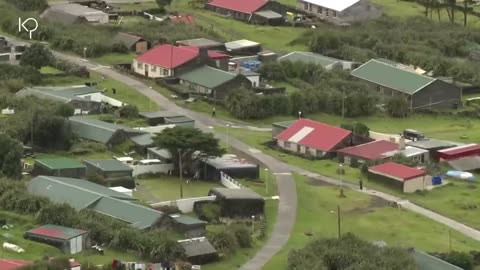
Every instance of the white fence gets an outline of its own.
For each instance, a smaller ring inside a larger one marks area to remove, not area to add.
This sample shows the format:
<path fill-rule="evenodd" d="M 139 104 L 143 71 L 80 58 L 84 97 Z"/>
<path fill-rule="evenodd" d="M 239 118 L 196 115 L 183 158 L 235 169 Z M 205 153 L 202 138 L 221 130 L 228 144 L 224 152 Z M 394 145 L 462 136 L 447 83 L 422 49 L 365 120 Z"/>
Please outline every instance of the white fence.
<path fill-rule="evenodd" d="M 188 213 L 193 212 L 194 204 L 195 202 L 202 201 L 214 201 L 216 197 L 217 196 L 206 196 L 202 197 L 199 197 L 183 199 L 168 201 L 157 203 L 151 204 L 152 207 L 155 207 L 169 205 L 176 205 L 181 212 L 184 213 Z"/>
<path fill-rule="evenodd" d="M 244 187 L 237 181 L 223 172 L 220 172 L 221 176 L 221 182 L 224 187 L 231 189 L 240 189 Z"/>
<path fill-rule="evenodd" d="M 143 174 L 147 174 L 152 173 L 152 174 L 161 173 L 169 173 L 167 172 L 174 169 L 174 168 L 173 164 L 167 163 L 169 164 L 161 164 L 143 165 L 139 164 L 137 165 L 131 166 L 133 169 L 133 177 L 136 177 Z"/>

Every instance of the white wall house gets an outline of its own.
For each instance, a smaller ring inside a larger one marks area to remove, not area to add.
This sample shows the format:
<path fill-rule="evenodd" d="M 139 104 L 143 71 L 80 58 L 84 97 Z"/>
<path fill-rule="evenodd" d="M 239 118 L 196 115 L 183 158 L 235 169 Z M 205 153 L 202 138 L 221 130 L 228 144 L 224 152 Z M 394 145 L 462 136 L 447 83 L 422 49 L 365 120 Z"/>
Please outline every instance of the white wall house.
<path fill-rule="evenodd" d="M 338 24 L 349 24 L 353 22 L 377 17 L 381 15 L 380 9 L 367 1 L 369 0 L 297 0 L 297 8 L 323 19 Z"/>
<path fill-rule="evenodd" d="M 162 67 L 157 65 L 154 65 L 142 62 L 136 59 L 134 59 L 132 68 L 135 73 L 151 78 L 158 78 L 169 77 L 174 76 L 174 69 Z"/>

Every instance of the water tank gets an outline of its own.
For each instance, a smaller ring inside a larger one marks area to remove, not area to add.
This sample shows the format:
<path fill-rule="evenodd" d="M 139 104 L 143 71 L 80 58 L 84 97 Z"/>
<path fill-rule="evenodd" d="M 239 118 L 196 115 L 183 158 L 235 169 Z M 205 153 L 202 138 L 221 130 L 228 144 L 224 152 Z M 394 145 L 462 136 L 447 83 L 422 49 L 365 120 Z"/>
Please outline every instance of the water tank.
<path fill-rule="evenodd" d="M 442 178 L 439 176 L 434 176 L 432 179 L 432 185 L 441 185 L 442 183 Z"/>

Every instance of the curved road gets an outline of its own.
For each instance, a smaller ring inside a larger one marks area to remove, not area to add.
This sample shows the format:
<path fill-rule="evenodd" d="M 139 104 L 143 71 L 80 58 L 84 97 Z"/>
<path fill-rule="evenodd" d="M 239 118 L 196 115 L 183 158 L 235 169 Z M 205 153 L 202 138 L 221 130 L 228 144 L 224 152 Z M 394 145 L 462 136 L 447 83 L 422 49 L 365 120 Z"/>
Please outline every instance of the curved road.
<path fill-rule="evenodd" d="M 229 146 L 265 164 L 276 177 L 278 193 L 280 198 L 277 219 L 274 229 L 268 241 L 254 257 L 239 269 L 246 270 L 260 270 L 287 242 L 296 219 L 297 197 L 295 181 L 287 164 L 279 161 L 265 154 L 234 138 L 228 137 Z M 184 109 L 138 80 L 123 74 L 110 68 L 89 62 L 81 58 L 54 52 L 56 57 L 70 61 L 80 65 L 85 66 L 89 69 L 102 74 L 127 85 L 135 89 L 142 94 L 146 96 L 165 110 L 174 110 L 196 120 L 196 127 L 207 132 L 213 132 L 211 127 L 220 126 L 225 126 L 228 122 Z M 216 138 L 226 141 L 226 134 L 215 134 Z M 253 129 L 255 127 L 246 127 Z"/>

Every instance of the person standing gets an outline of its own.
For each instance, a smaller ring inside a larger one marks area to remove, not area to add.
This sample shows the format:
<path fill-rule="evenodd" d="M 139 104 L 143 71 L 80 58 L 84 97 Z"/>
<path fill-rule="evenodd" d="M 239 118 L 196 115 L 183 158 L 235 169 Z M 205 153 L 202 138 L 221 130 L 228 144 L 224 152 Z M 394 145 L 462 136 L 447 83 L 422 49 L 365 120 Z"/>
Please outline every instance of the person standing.
<path fill-rule="evenodd" d="M 216 116 L 216 111 L 215 106 L 212 110 L 212 117 L 215 118 Z"/>

